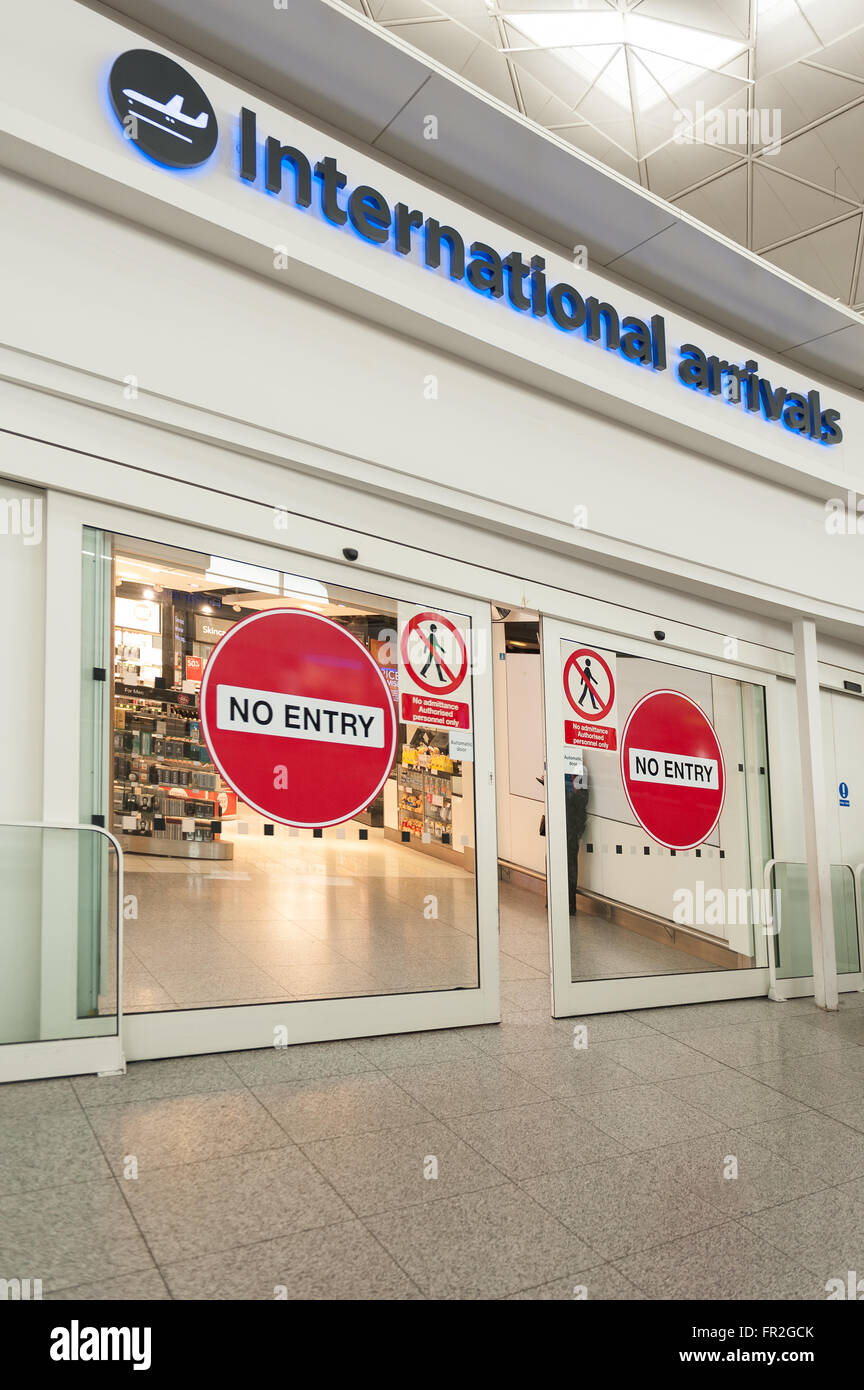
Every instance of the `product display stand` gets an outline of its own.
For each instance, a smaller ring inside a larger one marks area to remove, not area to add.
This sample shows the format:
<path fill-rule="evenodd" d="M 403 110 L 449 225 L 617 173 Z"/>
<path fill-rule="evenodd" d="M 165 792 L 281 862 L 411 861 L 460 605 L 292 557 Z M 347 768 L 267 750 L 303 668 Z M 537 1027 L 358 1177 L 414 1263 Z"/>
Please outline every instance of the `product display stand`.
<path fill-rule="evenodd" d="M 196 697 L 184 694 L 185 703 L 179 703 L 178 692 L 115 687 L 114 712 L 114 736 L 113 827 L 125 852 L 213 860 L 233 859 L 233 843 L 220 839 L 222 822 L 229 814 L 224 804 L 234 795 L 226 790 L 200 736 Z"/>

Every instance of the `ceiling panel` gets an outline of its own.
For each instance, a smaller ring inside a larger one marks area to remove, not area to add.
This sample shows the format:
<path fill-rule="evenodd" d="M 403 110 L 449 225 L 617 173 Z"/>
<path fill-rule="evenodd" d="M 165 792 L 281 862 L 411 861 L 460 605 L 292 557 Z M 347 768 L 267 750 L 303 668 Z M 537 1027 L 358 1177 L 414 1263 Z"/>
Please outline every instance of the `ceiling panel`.
<path fill-rule="evenodd" d="M 725 173 L 742 162 L 742 155 L 716 146 L 696 143 L 690 144 L 679 144 L 669 141 L 646 160 L 647 182 L 652 191 L 664 198 L 671 199 L 710 177 Z"/>
<path fill-rule="evenodd" d="M 806 272 L 807 281 L 824 294 L 848 304 L 852 298 L 853 272 L 861 217 L 859 212 L 838 223 L 802 237 L 782 247 L 766 252 L 766 259 L 801 280 Z"/>
<path fill-rule="evenodd" d="M 819 224 L 831 221 L 852 211 L 855 205 L 849 201 L 837 198 L 790 178 L 768 165 L 754 167 L 754 242 L 762 252 L 790 236 L 790 225 L 802 235 Z"/>
<path fill-rule="evenodd" d="M 400 26 L 399 35 L 585 153 L 754 251 L 789 242 L 778 262 L 816 288 L 845 286 L 847 303 L 859 294 L 846 262 L 848 230 L 821 237 L 824 222 L 864 206 L 864 0 L 579 0 L 404 0 L 460 32 L 450 59 L 438 24 Z M 600 45 L 598 25 L 612 15 L 615 41 Z M 813 190 L 776 177 L 779 170 L 814 184 Z M 467 55 L 465 27 L 469 25 L 479 45 Z M 821 259 L 831 250 L 842 257 L 833 271 Z M 644 21 L 655 24 L 653 30 L 634 27 Z"/>
<path fill-rule="evenodd" d="M 740 242 L 746 238 L 746 209 L 747 205 L 745 184 L 748 176 L 747 167 L 743 165 L 680 199 L 679 204 L 683 210 L 733 240 Z"/>
<path fill-rule="evenodd" d="M 859 387 L 864 318 L 811 292 L 754 255 L 761 246 L 807 283 L 864 301 L 858 248 L 851 245 L 864 193 L 864 102 L 849 96 L 864 85 L 864 3 L 826 0 L 802 8 L 793 0 L 758 0 L 758 30 L 747 30 L 755 0 L 569 0 L 302 0 L 292 0 L 288 10 L 224 0 L 112 0 L 112 5 L 149 39 L 175 44 L 324 123 L 526 229 L 526 235 L 568 247 L 585 243 L 594 262 L 614 267 L 653 294 L 788 355 Z M 613 14 L 662 23 L 648 44 L 621 30 L 625 81 L 609 81 L 576 50 L 598 13 Z M 707 136 L 713 113 L 746 108 L 753 72 L 760 72 L 759 92 L 782 110 L 782 147 L 771 157 L 727 128 Z M 566 58 L 556 49 L 541 51 L 503 17 L 552 11 L 567 21 Z M 445 136 L 434 142 L 423 140 L 423 117 L 431 111 L 448 114 Z M 678 143 L 683 129 L 697 121 L 700 101 L 704 112 L 702 143 Z M 741 240 L 749 255 L 716 238 L 714 228 Z M 717 37 L 724 46 L 718 72 L 709 71 Z M 789 30 L 783 45 L 769 42 L 776 28 Z M 828 228 L 836 208 L 849 220 Z M 783 176 L 784 171 L 816 186 L 812 190 Z M 802 322 L 807 324 L 808 346 L 801 348 Z M 103 10 L 102 0 L 77 0 Z"/>
<path fill-rule="evenodd" d="M 810 325 L 812 339 L 837 328 L 837 315 L 831 306 L 813 298 L 805 289 L 788 283 L 767 302 L 760 282 L 758 261 L 741 260 L 734 248 L 716 242 L 710 260 L 706 263 L 704 241 L 698 227 L 681 221 L 614 261 L 611 268 L 652 288 L 659 297 L 674 301 L 683 280 L 688 286 L 688 302 L 693 309 L 707 318 L 716 318 L 718 304 L 723 303 L 723 323 L 744 340 L 753 339 L 754 303 L 759 302 L 759 337 L 766 347 L 782 352 L 802 341 L 802 324 Z"/>

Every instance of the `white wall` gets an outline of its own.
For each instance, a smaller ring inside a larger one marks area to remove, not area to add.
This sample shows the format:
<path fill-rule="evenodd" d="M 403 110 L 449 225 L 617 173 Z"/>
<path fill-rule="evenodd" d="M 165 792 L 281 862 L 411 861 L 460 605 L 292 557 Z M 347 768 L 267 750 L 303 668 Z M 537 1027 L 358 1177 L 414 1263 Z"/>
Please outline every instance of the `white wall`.
<path fill-rule="evenodd" d="M 103 14 L 63 0 L 46 0 L 37 8 L 19 7 L 1 58 L 0 162 L 47 186 L 4 177 L 0 254 L 15 270 L 4 295 L 4 340 L 11 345 L 11 379 L 52 379 L 53 388 L 132 417 L 177 416 L 181 405 L 204 413 L 216 439 L 254 429 L 266 447 L 285 457 L 312 445 L 334 451 L 328 467 L 340 477 L 374 474 L 378 487 L 490 521 L 513 522 L 575 552 L 637 556 L 657 575 L 698 573 L 744 596 L 760 584 L 800 609 L 817 600 L 847 607 L 858 577 L 857 550 L 826 535 L 822 499 L 863 474 L 864 400 L 823 383 L 823 403 L 842 407 L 847 441 L 826 450 L 752 414 L 682 388 L 673 368 L 657 374 L 477 294 L 385 248 L 378 247 L 238 180 L 231 131 L 244 92 L 223 78 L 194 68 L 216 106 L 224 138 L 210 167 L 177 178 L 145 161 L 121 134 L 105 95 L 112 58 L 139 38 Z M 327 149 L 339 156 L 352 184 L 364 180 L 497 246 L 522 245 L 525 237 L 424 186 L 405 173 L 254 97 L 262 134 L 272 130 L 317 157 Z M 671 347 L 692 339 L 737 362 L 754 350 L 590 270 L 578 271 L 579 291 L 610 297 L 625 313 L 665 312 Z M 793 387 L 819 384 L 758 352 L 763 370 Z M 574 277 L 573 263 L 548 254 L 549 279 Z M 274 246 L 288 245 L 288 268 L 274 268 Z M 139 386 L 138 402 L 124 397 L 122 382 L 132 376 Z M 571 527 L 576 505 L 587 509 L 587 531 Z M 31 82 L 29 57 L 40 53 L 40 84 Z M 248 448 L 238 485 L 255 473 Z M 353 315 L 324 305 L 320 299 L 351 306 Z"/>
<path fill-rule="evenodd" d="M 695 565 L 740 591 L 753 584 L 845 605 L 860 576 L 857 548 L 825 533 L 823 502 L 646 436 L 452 357 L 441 350 L 400 337 L 45 190 L 0 176 L 0 195 L 8 212 L 0 225 L 0 257 L 16 269 L 4 292 L 4 336 L 28 355 L 69 364 L 89 374 L 68 384 L 76 391 L 98 390 L 108 408 L 140 417 L 162 402 L 181 401 L 211 413 L 214 430 L 225 416 L 252 422 L 290 457 L 294 439 L 330 449 L 341 478 L 362 461 L 377 464 L 379 485 L 409 496 L 431 484 L 447 493 L 451 507 L 485 521 L 501 507 L 537 533 L 558 526 L 574 548 L 626 544 L 646 553 L 662 571 Z M 238 460 L 235 487 L 252 486 L 254 462 Z M 587 532 L 572 528 L 575 505 L 587 508 Z M 124 397 L 124 381 L 134 377 L 140 401 Z M 286 474 L 281 505 L 291 506 L 291 476 Z M 425 394 L 429 378 L 436 381 L 437 399 Z"/>
<path fill-rule="evenodd" d="M 139 36 L 103 13 L 63 0 L 43 0 L 39 7 L 17 7 L 0 59 L 0 157 L 11 167 L 247 265 L 260 275 L 299 284 L 407 330 L 409 323 L 425 338 L 433 334 L 495 359 L 548 379 L 543 389 L 573 391 L 620 415 L 637 413 L 665 436 L 672 425 L 710 442 L 710 450 L 764 474 L 770 465 L 814 476 L 828 469 L 853 473 L 855 430 L 864 421 L 864 401 L 833 387 L 822 393 L 843 408 L 854 440 L 828 451 L 794 437 L 785 429 L 681 387 L 673 370 L 659 373 L 634 368 L 619 356 L 485 298 L 420 267 L 416 257 L 394 255 L 390 246 L 374 247 L 349 231 L 335 229 L 314 209 L 298 210 L 287 197 L 269 197 L 237 178 L 234 134 L 240 105 L 252 106 L 258 114 L 260 140 L 270 133 L 300 148 L 314 161 L 326 152 L 336 155 L 351 185 L 371 183 L 393 204 L 400 199 L 460 228 L 468 243 L 476 238 L 502 250 L 525 245 L 525 235 L 452 199 L 364 149 L 251 95 L 225 77 L 188 63 L 214 103 L 222 134 L 217 152 L 206 167 L 175 178 L 146 160 L 124 138 L 107 100 L 107 75 L 117 54 L 141 42 Z M 580 292 L 595 294 L 646 320 L 659 309 L 667 315 L 670 347 L 706 338 L 706 349 L 741 362 L 755 345 L 735 343 L 670 306 L 664 306 L 590 268 L 579 269 L 557 252 L 544 247 L 551 281 L 577 279 Z M 757 353 L 767 375 L 807 391 L 808 375 Z M 274 275 L 274 246 L 286 245 L 288 266 Z M 39 53 L 40 82 L 32 81 L 32 54 Z"/>

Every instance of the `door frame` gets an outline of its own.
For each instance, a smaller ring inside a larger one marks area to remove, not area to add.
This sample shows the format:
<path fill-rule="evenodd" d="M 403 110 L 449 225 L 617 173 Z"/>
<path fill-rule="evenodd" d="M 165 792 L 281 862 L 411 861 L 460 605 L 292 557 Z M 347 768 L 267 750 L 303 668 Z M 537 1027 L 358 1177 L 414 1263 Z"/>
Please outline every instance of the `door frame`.
<path fill-rule="evenodd" d="M 302 547 L 237 536 L 234 500 L 220 495 L 225 531 L 160 516 L 158 498 L 151 513 L 54 491 L 47 496 L 46 538 L 49 568 L 46 590 L 45 803 L 53 819 L 77 823 L 79 817 L 81 616 L 82 602 L 81 541 L 84 526 L 279 570 L 407 602 L 432 603 L 470 617 L 474 639 L 473 669 L 475 862 L 479 987 L 376 996 L 123 1014 L 123 1042 L 126 1059 L 136 1060 L 273 1046 L 276 1027 L 288 1044 L 485 1024 L 500 1020 L 497 896 L 497 840 L 491 664 L 491 609 L 488 603 L 438 588 L 432 577 L 435 556 L 428 555 L 429 579 L 418 573 L 401 581 L 315 551 L 317 523 L 291 516 L 290 525 Z M 418 556 L 406 548 L 409 563 Z"/>
<path fill-rule="evenodd" d="M 560 641 L 578 641 L 614 650 L 624 647 L 634 656 L 764 686 L 770 768 L 778 765 L 779 751 L 772 744 L 773 711 L 776 694 L 775 674 L 636 638 L 617 636 L 571 619 L 565 620 L 541 616 L 541 640 L 546 748 L 547 866 L 549 940 L 553 1017 L 562 1017 L 750 997 L 767 996 L 769 987 L 768 945 L 765 965 L 733 970 L 712 970 L 574 982 L 571 978 L 570 920 L 567 887 L 566 819 L 564 789 L 564 749 L 562 725 Z"/>

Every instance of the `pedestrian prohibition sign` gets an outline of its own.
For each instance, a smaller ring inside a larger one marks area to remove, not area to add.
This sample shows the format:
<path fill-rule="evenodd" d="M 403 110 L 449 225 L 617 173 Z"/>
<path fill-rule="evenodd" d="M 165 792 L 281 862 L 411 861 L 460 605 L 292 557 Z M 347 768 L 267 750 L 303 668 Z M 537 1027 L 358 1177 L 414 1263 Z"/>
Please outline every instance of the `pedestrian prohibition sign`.
<path fill-rule="evenodd" d="M 617 728 L 613 711 L 615 703 L 615 679 L 610 665 L 598 651 L 585 647 L 581 647 L 571 652 L 565 663 L 563 673 L 563 686 L 567 704 L 577 717 L 565 719 L 565 744 L 608 750 L 615 750 L 617 746 Z M 602 725 L 599 721 L 609 721 Z"/>
<path fill-rule="evenodd" d="M 318 614 L 287 608 L 260 612 L 235 624 L 215 646 L 204 671 L 200 697 L 202 735 L 221 776 L 248 805 L 271 820 L 298 827 L 320 827 L 341 823 L 365 809 L 381 790 L 394 760 L 397 728 L 392 698 L 382 672 L 365 647 L 341 625 Z"/>
<path fill-rule="evenodd" d="M 470 682 L 468 675 L 468 652 L 465 639 L 458 625 L 442 612 L 414 610 L 400 604 L 399 675 L 401 718 L 406 722 L 445 729 L 469 731 L 471 727 Z"/>
<path fill-rule="evenodd" d="M 406 625 L 402 635 L 401 644 L 403 660 L 415 684 L 430 694 L 449 695 L 463 683 L 467 669 L 467 653 L 464 641 L 457 627 L 442 614 L 431 612 L 416 613 Z"/>
<path fill-rule="evenodd" d="M 623 731 L 620 756 L 622 780 L 630 807 L 645 832 L 669 849 L 686 850 L 702 844 L 713 832 L 721 814 L 725 792 L 725 769 L 721 746 L 713 726 L 698 703 L 674 690 L 657 690 L 646 695 L 632 708 Z"/>

